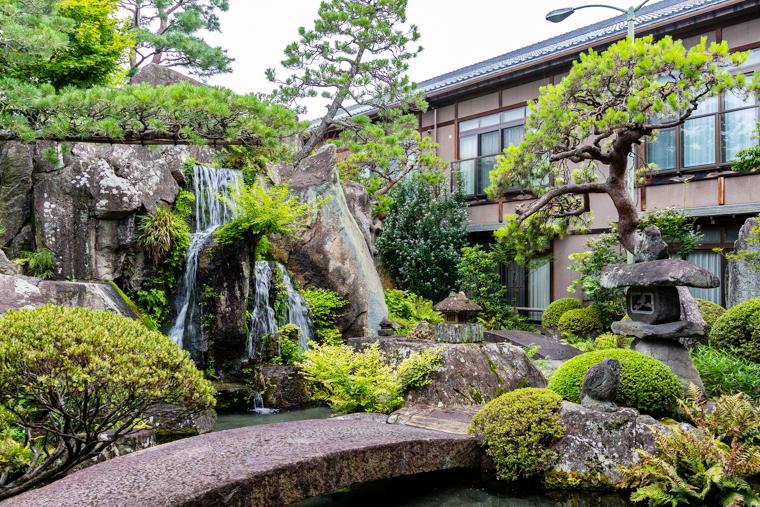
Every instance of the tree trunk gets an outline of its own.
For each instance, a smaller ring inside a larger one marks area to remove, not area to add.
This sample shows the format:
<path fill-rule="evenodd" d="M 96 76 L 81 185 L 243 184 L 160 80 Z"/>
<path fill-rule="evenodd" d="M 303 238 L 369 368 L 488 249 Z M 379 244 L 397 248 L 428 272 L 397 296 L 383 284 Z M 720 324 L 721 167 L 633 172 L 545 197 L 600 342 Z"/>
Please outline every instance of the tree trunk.
<path fill-rule="evenodd" d="M 634 203 L 628 191 L 626 179 L 627 163 L 627 156 L 619 156 L 610 166 L 610 175 L 608 179 L 608 194 L 612 200 L 618 213 L 618 236 L 621 243 L 630 253 L 634 253 L 637 240 L 638 213 Z"/>

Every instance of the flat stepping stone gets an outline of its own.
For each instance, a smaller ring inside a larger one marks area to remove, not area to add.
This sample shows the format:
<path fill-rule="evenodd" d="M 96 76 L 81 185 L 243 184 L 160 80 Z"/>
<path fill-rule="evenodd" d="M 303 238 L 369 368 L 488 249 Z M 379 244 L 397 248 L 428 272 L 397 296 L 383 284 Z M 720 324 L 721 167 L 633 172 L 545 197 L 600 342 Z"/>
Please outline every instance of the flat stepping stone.
<path fill-rule="evenodd" d="M 494 330 L 484 332 L 486 341 L 495 342 L 508 342 L 523 347 L 539 346 L 540 347 L 536 355 L 543 359 L 566 360 L 581 354 L 581 351 L 571 346 L 563 344 L 542 335 L 525 331 L 513 330 Z"/>
<path fill-rule="evenodd" d="M 613 288 L 629 286 L 645 287 L 666 286 L 682 286 L 704 288 L 714 288 L 720 286 L 720 281 L 716 275 L 688 261 L 679 259 L 661 259 L 657 260 L 630 264 L 618 264 L 606 267 L 600 277 L 600 286 L 607 288 Z"/>
<path fill-rule="evenodd" d="M 76 472 L 49 485 L 6 500 L 2 507 L 130 507 L 228 505 L 279 506 L 334 492 L 351 485 L 406 475 L 456 468 L 480 468 L 482 453 L 474 437 L 381 422 L 385 417 L 359 417 L 340 419 L 298 421 L 234 429 L 197 436 L 154 447 L 112 459 Z"/>
<path fill-rule="evenodd" d="M 479 406 L 446 408 L 441 408 L 421 405 L 413 406 L 404 407 L 392 413 L 387 419 L 388 424 L 398 424 L 455 434 L 468 435 L 467 428 L 473 417 L 480 408 Z"/>

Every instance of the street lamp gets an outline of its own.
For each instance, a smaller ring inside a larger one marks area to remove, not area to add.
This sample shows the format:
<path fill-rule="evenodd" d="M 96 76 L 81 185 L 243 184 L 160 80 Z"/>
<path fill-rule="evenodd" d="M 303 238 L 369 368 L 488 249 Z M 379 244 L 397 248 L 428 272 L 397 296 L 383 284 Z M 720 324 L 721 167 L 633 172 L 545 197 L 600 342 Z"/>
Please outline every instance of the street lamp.
<path fill-rule="evenodd" d="M 550 11 L 546 16 L 547 20 L 555 23 L 559 23 L 580 9 L 597 7 L 604 8 L 609 8 L 623 13 L 627 15 L 628 33 L 628 37 L 632 42 L 635 37 L 634 33 L 636 16 L 637 12 L 646 4 L 651 0 L 644 0 L 641 4 L 624 9 L 616 6 L 601 4 L 590 4 L 577 7 L 570 7 L 562 8 Z"/>

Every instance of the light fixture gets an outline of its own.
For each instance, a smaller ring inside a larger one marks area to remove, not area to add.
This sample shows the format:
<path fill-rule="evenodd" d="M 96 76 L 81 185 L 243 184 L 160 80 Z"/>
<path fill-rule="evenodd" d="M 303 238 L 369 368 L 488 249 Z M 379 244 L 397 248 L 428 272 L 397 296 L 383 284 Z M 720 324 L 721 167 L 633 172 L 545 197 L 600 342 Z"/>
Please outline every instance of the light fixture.
<path fill-rule="evenodd" d="M 553 10 L 546 14 L 546 20 L 554 23 L 558 23 L 562 21 L 568 17 L 575 12 L 575 8 L 568 7 L 564 8 Z"/>

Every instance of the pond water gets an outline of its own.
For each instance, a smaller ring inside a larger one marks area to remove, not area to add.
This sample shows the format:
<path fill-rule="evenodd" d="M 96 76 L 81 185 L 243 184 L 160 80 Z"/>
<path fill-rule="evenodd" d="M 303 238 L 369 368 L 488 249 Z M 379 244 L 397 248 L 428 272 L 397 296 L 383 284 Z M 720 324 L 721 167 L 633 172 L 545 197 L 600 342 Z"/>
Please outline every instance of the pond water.
<path fill-rule="evenodd" d="M 328 407 L 313 407 L 308 408 L 286 411 L 282 411 L 269 414 L 262 414 L 254 412 L 250 412 L 242 414 L 223 414 L 218 416 L 217 422 L 214 431 L 219 431 L 236 428 L 284 422 L 313 419 L 326 419 L 333 413 Z"/>

